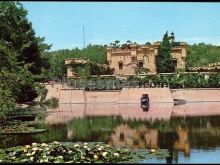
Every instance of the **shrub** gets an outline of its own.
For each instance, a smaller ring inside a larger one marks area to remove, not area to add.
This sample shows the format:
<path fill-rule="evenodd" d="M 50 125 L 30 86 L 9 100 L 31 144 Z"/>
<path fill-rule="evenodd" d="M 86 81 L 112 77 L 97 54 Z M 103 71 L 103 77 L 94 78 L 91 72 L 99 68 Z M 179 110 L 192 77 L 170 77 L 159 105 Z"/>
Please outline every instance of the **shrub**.
<path fill-rule="evenodd" d="M 44 102 L 44 103 L 47 107 L 54 108 L 58 107 L 59 105 L 59 99 L 55 97 L 53 97 L 49 99 Z"/>

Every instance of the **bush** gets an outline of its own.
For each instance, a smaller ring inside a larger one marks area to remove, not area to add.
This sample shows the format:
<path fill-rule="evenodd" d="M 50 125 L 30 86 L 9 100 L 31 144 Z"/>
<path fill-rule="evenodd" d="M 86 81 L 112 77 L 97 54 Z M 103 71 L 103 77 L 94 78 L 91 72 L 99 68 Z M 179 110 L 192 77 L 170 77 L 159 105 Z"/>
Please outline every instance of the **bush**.
<path fill-rule="evenodd" d="M 47 95 L 48 90 L 46 88 L 43 84 L 37 83 L 34 84 L 35 90 L 36 92 L 38 97 L 40 97 L 40 102 L 42 103 L 45 99 Z"/>
<path fill-rule="evenodd" d="M 138 80 L 140 85 L 140 86 L 144 86 L 147 83 L 153 83 L 157 85 L 162 85 L 160 84 L 168 83 L 170 88 L 219 88 L 220 86 L 220 74 L 214 74 L 207 76 L 204 74 L 193 73 L 183 74 L 184 73 L 180 74 L 162 75 L 146 75 L 145 77 L 141 78 L 137 76 L 130 76 L 126 79 L 130 81 L 133 80 Z"/>
<path fill-rule="evenodd" d="M 38 96 L 37 92 L 35 90 L 32 85 L 23 85 L 20 90 L 20 92 L 16 94 L 16 102 L 19 103 L 31 102 L 32 101 Z"/>
<path fill-rule="evenodd" d="M 44 102 L 45 105 L 50 108 L 57 108 L 59 105 L 59 99 L 55 97 L 53 97 L 49 99 Z"/>

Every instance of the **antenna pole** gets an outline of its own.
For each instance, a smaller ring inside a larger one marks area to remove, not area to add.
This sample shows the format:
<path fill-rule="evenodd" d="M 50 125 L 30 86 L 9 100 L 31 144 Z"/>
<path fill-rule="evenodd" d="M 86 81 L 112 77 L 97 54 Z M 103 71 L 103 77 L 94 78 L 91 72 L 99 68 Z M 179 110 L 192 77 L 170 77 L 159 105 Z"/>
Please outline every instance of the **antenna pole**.
<path fill-rule="evenodd" d="M 83 39 L 84 49 L 85 47 L 85 35 L 84 24 L 83 26 Z"/>

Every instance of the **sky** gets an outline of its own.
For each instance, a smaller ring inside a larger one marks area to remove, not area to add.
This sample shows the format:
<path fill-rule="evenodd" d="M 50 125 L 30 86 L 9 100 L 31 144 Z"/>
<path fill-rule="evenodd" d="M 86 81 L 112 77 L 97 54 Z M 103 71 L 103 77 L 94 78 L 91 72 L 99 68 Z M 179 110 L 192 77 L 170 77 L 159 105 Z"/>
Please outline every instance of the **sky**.
<path fill-rule="evenodd" d="M 220 3 L 170 2 L 55 2 L 48 2 L 21 1 L 25 9 L 28 10 L 28 20 L 31 21 L 36 34 L 36 36 L 45 37 L 45 43 L 52 44 L 51 50 L 68 49 L 72 49 L 76 47 L 83 48 L 83 27 L 84 25 L 85 39 L 85 44 L 102 44 L 102 45 L 111 43 L 118 39 L 121 43 L 125 43 L 128 40 L 142 44 L 149 42 L 153 42 L 161 40 L 166 31 L 169 33 L 174 32 L 176 41 L 182 41 L 191 44 L 204 42 L 208 44 L 220 45 Z"/>

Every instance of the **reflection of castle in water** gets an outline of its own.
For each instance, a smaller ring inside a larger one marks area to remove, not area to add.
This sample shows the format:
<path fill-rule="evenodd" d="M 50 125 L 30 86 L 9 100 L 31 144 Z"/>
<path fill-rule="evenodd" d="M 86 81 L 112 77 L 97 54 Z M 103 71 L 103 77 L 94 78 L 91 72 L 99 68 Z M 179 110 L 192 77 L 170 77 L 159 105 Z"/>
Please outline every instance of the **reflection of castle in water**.
<path fill-rule="evenodd" d="M 49 110 L 46 119 L 46 123 L 55 124 L 62 123 L 66 123 L 74 119 L 75 118 L 84 118 L 90 116 L 117 116 L 121 117 L 125 120 L 140 120 L 142 121 L 149 120 L 153 121 L 158 120 L 169 120 L 170 118 L 173 107 L 173 103 L 152 103 L 148 111 L 143 111 L 143 110 L 140 105 L 141 104 L 102 104 L 97 103 L 95 104 L 71 104 L 60 104 L 58 108 Z"/>
<path fill-rule="evenodd" d="M 178 135 L 179 138 L 177 142 L 176 140 L 174 144 L 174 149 L 179 150 L 184 152 L 184 156 L 189 156 L 190 154 L 190 145 L 188 139 L 188 129 L 179 127 L 176 131 Z"/>
<path fill-rule="evenodd" d="M 137 128 L 133 129 L 128 126 L 129 125 L 123 125 L 123 124 L 114 129 L 112 136 L 111 134 L 111 138 L 110 143 L 111 144 L 118 147 L 126 146 L 142 148 L 152 148 L 157 149 L 161 147 L 159 145 L 164 139 L 159 138 L 162 136 L 159 136 L 160 132 L 158 129 L 152 128 L 154 129 L 148 128 L 143 125 Z M 190 154 L 190 147 L 188 139 L 188 130 L 180 127 L 176 130 L 177 136 L 178 134 L 177 138 L 173 139 L 173 148 L 178 151 L 183 151 L 185 156 L 189 156 Z"/>
<path fill-rule="evenodd" d="M 129 126 L 125 125 L 121 125 L 114 129 L 112 136 L 111 134 L 111 141 L 110 143 L 115 146 L 124 146 L 137 147 L 146 148 L 144 147 L 154 148 L 158 148 L 157 142 L 158 138 L 158 130 L 156 129 L 148 129 L 147 127 L 143 126 L 139 127 L 136 129 L 131 129 Z"/>
<path fill-rule="evenodd" d="M 84 141 L 88 140 L 93 141 L 108 141 L 115 146 L 128 146 L 146 148 L 160 148 L 169 149 L 169 151 L 172 156 L 167 162 L 178 159 L 178 154 L 183 152 L 185 157 L 189 157 L 191 148 L 203 148 L 207 149 L 207 146 L 213 148 L 220 145 L 220 121 L 218 116 L 210 116 L 213 115 L 220 115 L 220 103 L 216 102 L 214 103 L 205 103 L 192 103 L 175 106 L 173 104 L 165 103 L 150 104 L 149 111 L 146 112 L 142 110 L 140 104 L 98 104 L 100 103 L 92 104 L 62 104 L 56 109 L 49 110 L 45 122 L 51 125 L 62 124 L 66 124 L 68 133 L 66 135 L 69 140 L 74 141 Z M 100 124 L 102 127 L 94 129 L 97 125 L 94 124 L 95 119 L 98 119 L 98 116 L 104 118 L 109 116 L 110 120 L 107 122 L 114 123 L 111 127 L 103 127 L 103 124 L 108 121 L 105 120 Z M 167 128 L 163 129 L 163 121 L 169 124 Z M 116 118 L 121 118 L 124 122 L 116 122 Z M 77 123 L 68 124 L 76 119 L 79 119 Z M 83 130 L 79 123 L 83 123 Z M 92 119 L 90 124 L 87 118 Z M 130 125 L 131 122 L 136 124 L 133 126 Z M 154 125 L 154 123 L 159 123 L 159 125 Z M 162 123 L 162 127 L 160 127 L 160 123 Z M 79 124 L 79 127 L 75 126 Z"/>
<path fill-rule="evenodd" d="M 104 103 L 84 104 L 60 104 L 58 108 L 54 109 L 48 109 L 47 111 L 48 113 L 46 119 L 46 123 L 54 124 L 59 123 L 66 123 L 76 118 L 84 118 L 90 116 L 119 116 L 126 120 L 143 120 L 141 121 L 149 120 L 153 121 L 158 120 L 170 120 L 170 118 L 174 117 L 197 116 L 201 116 L 220 115 L 220 102 L 200 102 L 198 103 L 189 103 L 187 104 L 174 106 L 173 103 L 150 103 L 149 110 L 144 112 L 140 105 L 141 104 L 114 104 L 108 103 L 102 104 Z"/>

